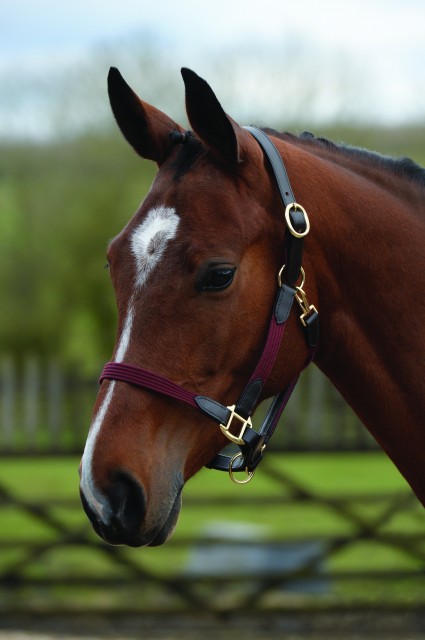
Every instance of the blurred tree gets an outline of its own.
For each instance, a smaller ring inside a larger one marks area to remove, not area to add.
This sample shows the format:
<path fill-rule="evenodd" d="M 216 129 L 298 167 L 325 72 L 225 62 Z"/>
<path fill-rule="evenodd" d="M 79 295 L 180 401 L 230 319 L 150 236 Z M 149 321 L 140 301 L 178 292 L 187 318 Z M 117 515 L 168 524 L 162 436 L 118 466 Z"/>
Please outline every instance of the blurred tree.
<path fill-rule="evenodd" d="M 100 50 L 89 61 L 47 74 L 44 69 L 27 70 L 26 75 L 2 72 L 3 88 L 0 105 L 12 135 L 19 135 L 20 130 L 33 133 L 40 143 L 18 142 L 3 144 L 0 156 L 0 290 L 3 298 L 0 307 L 0 350 L 16 355 L 31 352 L 57 356 L 71 365 L 76 362 L 94 375 L 103 361 L 110 357 L 116 320 L 115 302 L 107 271 L 103 270 L 107 241 L 118 233 L 138 206 L 150 186 L 155 170 L 154 164 L 138 159 L 114 128 L 105 90 L 107 69 L 111 65 L 119 66 L 129 82 L 146 99 L 185 125 L 183 87 L 178 67 L 191 61 L 172 59 L 163 45 L 145 36 Z M 309 49 L 289 41 L 278 51 L 248 47 L 197 60 L 193 67 L 210 81 L 226 110 L 243 123 L 252 122 L 296 131 L 311 127 L 316 134 L 397 155 L 409 155 L 419 162 L 425 163 L 424 128 L 414 126 L 391 130 L 372 127 L 357 129 L 340 123 L 349 117 L 359 100 L 357 83 L 353 82 L 347 87 L 346 60 L 319 69 Z M 340 122 L 333 126 L 323 126 L 325 112 Z"/>
<path fill-rule="evenodd" d="M 108 274 L 103 268 L 107 241 L 117 234 L 135 210 L 149 187 L 155 170 L 153 165 L 138 158 L 117 135 L 113 137 L 88 137 L 46 145 L 26 145 L 10 146 L 0 158 L 0 286 L 4 303 L 0 307 L 0 339 L 3 351 L 22 354 L 28 351 L 59 355 L 70 363 L 76 359 L 90 371 L 98 368 L 100 362 L 110 356 L 115 322 L 115 305 Z"/>

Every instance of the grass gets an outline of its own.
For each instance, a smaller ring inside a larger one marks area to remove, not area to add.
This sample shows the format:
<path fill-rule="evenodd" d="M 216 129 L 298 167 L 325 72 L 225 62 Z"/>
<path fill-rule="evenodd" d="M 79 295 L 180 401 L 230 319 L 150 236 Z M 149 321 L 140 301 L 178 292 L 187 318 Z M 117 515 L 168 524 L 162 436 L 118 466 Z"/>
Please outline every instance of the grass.
<path fill-rule="evenodd" d="M 74 457 L 55 458 L 1 459 L 0 486 L 28 505 L 43 503 L 50 515 L 66 532 L 59 535 L 52 524 L 17 506 L 0 504 L 0 576 L 15 566 L 23 565 L 18 572 L 30 580 L 57 580 L 60 584 L 44 589 L 45 601 L 66 605 L 66 580 L 96 578 L 101 582 L 91 590 L 86 586 L 76 588 L 71 600 L 75 606 L 125 606 L 132 578 L 139 572 L 137 582 L 141 597 L 157 602 L 159 588 L 143 578 L 151 574 L 164 577 L 177 576 L 184 572 L 196 549 L 198 554 L 205 553 L 205 566 L 208 567 L 208 554 L 220 541 L 214 538 L 214 529 L 228 543 L 236 528 L 242 531 L 245 544 L 264 545 L 274 540 L 282 542 L 312 541 L 331 548 L 338 542 L 324 564 L 327 574 L 335 576 L 342 572 L 416 572 L 404 590 L 402 599 L 421 600 L 423 592 L 418 587 L 417 571 L 424 569 L 424 562 L 396 545 L 383 543 L 365 535 L 355 542 L 346 543 L 358 530 L 357 524 L 341 515 L 340 507 L 348 507 L 354 517 L 373 522 L 381 517 L 395 494 L 404 493 L 409 499 L 409 490 L 404 480 L 386 457 L 378 452 L 364 453 L 268 455 L 250 485 L 239 487 L 230 482 L 227 475 L 205 469 L 189 482 L 184 493 L 182 512 L 174 537 L 163 547 L 145 549 L 111 548 L 99 541 L 91 531 L 78 499 L 78 459 Z M 425 539 L 425 512 L 413 497 L 404 509 L 396 512 L 384 525 L 380 532 L 397 540 L 411 534 L 413 547 L 425 555 L 425 544 L 419 538 Z M 332 582 L 336 595 L 342 598 L 369 598 L 390 588 L 388 597 L 397 598 L 401 592 L 396 581 L 388 574 L 388 579 L 375 581 L 363 591 L 368 582 Z M 273 476 L 276 472 L 296 483 L 307 496 L 304 500 L 293 500 L 291 489 Z M 123 587 L 114 599 L 107 584 L 110 579 L 123 580 Z M 45 606 L 39 587 L 33 593 L 34 606 Z M 33 544 L 43 551 L 31 558 Z M 71 541 L 82 532 L 86 542 Z M 64 545 L 59 542 L 64 535 L 72 544 Z M 129 572 L 127 562 L 133 567 Z M 4 606 L 9 606 L 7 597 Z"/>
<path fill-rule="evenodd" d="M 260 526 L 259 535 L 268 538 L 300 538 L 349 534 L 353 527 L 333 507 L 314 500 L 290 501 L 291 492 L 285 484 L 272 478 L 268 473 L 275 471 L 289 478 L 312 495 L 330 500 L 331 505 L 339 498 L 351 497 L 356 513 L 369 518 L 378 516 L 379 512 L 386 508 L 388 500 L 384 498 L 376 503 L 367 500 L 373 494 L 391 495 L 395 492 L 409 491 L 404 480 L 386 456 L 378 452 L 363 453 L 269 455 L 260 467 L 253 481 L 248 485 L 239 487 L 230 482 L 227 475 L 204 469 L 187 484 L 184 494 L 182 511 L 174 538 L 177 542 L 184 538 L 201 536 L 216 522 L 241 523 Z M 73 528 L 84 528 L 86 520 L 78 501 L 78 458 L 58 458 L 2 459 L 0 471 L 0 485 L 19 499 L 30 503 L 45 502 L 58 520 Z M 2 508 L 0 542 L 11 537 L 24 540 L 44 539 L 50 529 L 19 509 L 11 506 Z M 414 501 L 411 509 L 396 514 L 386 525 L 386 530 L 393 532 L 425 533 L 425 516 L 419 504 Z M 150 550 L 138 552 L 145 557 L 156 551 Z M 363 502 L 359 496 L 367 498 Z M 67 504 L 54 504 L 63 501 Z"/>

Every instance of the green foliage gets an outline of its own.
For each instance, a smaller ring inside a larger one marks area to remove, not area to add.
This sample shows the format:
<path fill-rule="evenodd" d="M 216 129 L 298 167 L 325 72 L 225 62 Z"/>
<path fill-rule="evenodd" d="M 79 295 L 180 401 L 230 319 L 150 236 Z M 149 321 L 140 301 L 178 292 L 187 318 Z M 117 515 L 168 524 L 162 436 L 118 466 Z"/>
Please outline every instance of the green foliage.
<path fill-rule="evenodd" d="M 79 367 L 91 374 L 98 370 L 99 364 L 110 357 L 115 332 L 116 316 L 114 298 L 107 271 L 103 269 L 107 242 L 119 232 L 137 208 L 149 188 L 156 170 L 154 164 L 139 159 L 121 138 L 118 132 L 111 134 L 93 135 L 41 145 L 31 144 L 11 144 L 3 147 L 0 159 L 0 285 L 3 303 L 0 307 L 0 341 L 2 351 L 16 355 L 30 352 L 56 356 L 70 365 L 77 361 Z M 315 130 L 316 135 L 324 135 L 336 141 L 342 140 L 393 155 L 406 155 L 425 164 L 425 147 L 422 130 L 414 127 L 396 130 L 340 128 Z"/>
<path fill-rule="evenodd" d="M 43 146 L 30 145 L 12 146 L 4 150 L 0 160 L 0 202 L 1 212 L 0 253 L 0 284 L 4 303 L 0 308 L 0 339 L 3 351 L 21 354 L 29 351 L 60 356 L 67 363 L 78 360 L 89 372 L 111 354 L 115 321 L 115 304 L 108 274 L 104 269 L 107 242 L 118 233 L 137 207 L 150 185 L 155 169 L 153 165 L 138 158 L 119 137 L 90 137 Z"/>

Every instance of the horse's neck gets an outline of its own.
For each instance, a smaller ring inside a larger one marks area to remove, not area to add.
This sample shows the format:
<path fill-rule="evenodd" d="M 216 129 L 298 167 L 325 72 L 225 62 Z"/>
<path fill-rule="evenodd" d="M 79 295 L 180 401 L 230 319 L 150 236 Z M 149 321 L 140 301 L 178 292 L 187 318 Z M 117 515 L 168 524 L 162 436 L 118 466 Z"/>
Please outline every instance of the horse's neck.
<path fill-rule="evenodd" d="M 385 190 L 386 175 L 382 176 L 378 185 L 362 176 L 345 170 L 333 172 L 328 184 L 322 178 L 318 197 L 308 204 L 313 231 L 306 245 L 306 263 L 316 282 L 319 308 L 321 314 L 322 340 L 316 363 L 337 387 L 400 470 L 425 505 L 425 380 L 424 371 L 425 349 L 425 307 L 420 296 L 425 289 L 425 219 L 416 210 L 418 198 L 412 185 L 412 201 L 406 201 L 406 180 L 401 186 L 402 198 L 397 195 L 393 185 L 397 178 L 388 175 L 389 188 Z"/>

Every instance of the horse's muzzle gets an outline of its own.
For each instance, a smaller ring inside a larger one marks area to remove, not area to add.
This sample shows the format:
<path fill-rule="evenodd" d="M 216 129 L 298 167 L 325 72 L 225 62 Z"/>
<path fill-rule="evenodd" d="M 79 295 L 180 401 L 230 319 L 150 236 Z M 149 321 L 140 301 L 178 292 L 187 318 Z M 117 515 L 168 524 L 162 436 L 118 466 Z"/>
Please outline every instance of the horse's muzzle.
<path fill-rule="evenodd" d="M 105 497 L 108 503 L 108 516 L 105 521 L 92 509 L 81 488 L 80 494 L 83 507 L 95 531 L 103 540 L 113 545 L 125 545 L 133 547 L 148 546 L 157 546 L 165 542 L 170 536 L 176 524 L 181 504 L 181 488 L 177 493 L 171 508 L 160 525 L 147 528 L 145 521 L 147 507 L 145 493 L 141 484 L 130 474 L 122 471 L 115 476 L 114 480 L 108 487 Z"/>

